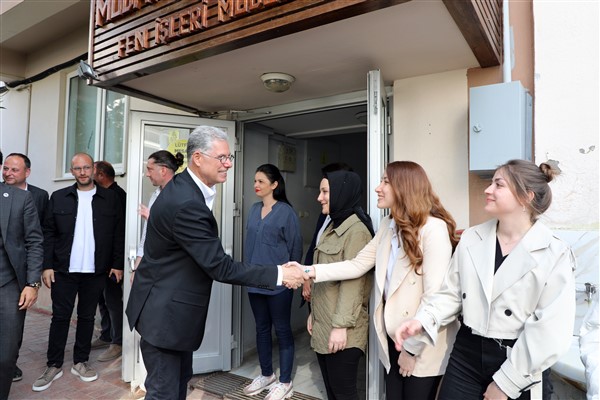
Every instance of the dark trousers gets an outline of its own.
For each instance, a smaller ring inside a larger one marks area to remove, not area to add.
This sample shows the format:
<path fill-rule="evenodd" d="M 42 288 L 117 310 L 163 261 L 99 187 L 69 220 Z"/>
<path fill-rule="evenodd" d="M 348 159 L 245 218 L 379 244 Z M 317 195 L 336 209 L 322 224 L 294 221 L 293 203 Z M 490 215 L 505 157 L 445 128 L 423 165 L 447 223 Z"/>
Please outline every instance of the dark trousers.
<path fill-rule="evenodd" d="M 25 311 L 18 311 L 18 305 L 21 291 L 19 288 L 17 279 L 14 279 L 0 288 L 0 400 L 7 400 L 11 386 L 17 359 L 19 347 L 19 341 L 22 336 L 25 317 Z"/>
<path fill-rule="evenodd" d="M 400 353 L 396 350 L 394 341 L 388 337 L 388 348 L 391 366 L 390 372 L 385 374 L 386 399 L 391 400 L 411 400 L 415 399 L 424 400 L 435 400 L 437 391 L 442 376 L 420 377 L 413 376 L 407 377 L 403 377 L 399 372 L 399 368 L 398 361 Z"/>
<path fill-rule="evenodd" d="M 142 338 L 140 344 L 143 358 L 147 371 L 147 376 L 145 382 L 146 391 L 145 400 L 185 400 L 187 392 L 187 385 L 192 376 L 192 352 L 176 351 L 160 348 L 152 345 Z"/>
<path fill-rule="evenodd" d="M 293 290 L 287 289 L 280 293 L 275 295 L 267 295 L 252 293 L 248 293 L 251 307 L 255 318 L 256 328 L 256 338 L 257 348 L 262 376 L 269 376 L 273 374 L 272 357 L 272 338 L 271 334 L 272 326 L 274 326 L 279 345 L 280 367 L 280 382 L 285 383 L 291 382 L 291 376 L 294 358 L 294 340 L 291 328 L 290 320 L 291 314 L 291 305 L 293 297 Z"/>
<path fill-rule="evenodd" d="M 123 317 L 123 299 L 122 280 L 119 284 L 107 276 L 104 290 L 99 299 L 98 306 L 101 317 L 101 332 L 100 339 L 106 342 L 110 342 L 113 344 L 122 345 Z"/>
<path fill-rule="evenodd" d="M 47 358 L 47 365 L 61 367 L 64 361 L 64 355 L 72 313 L 74 309 L 75 300 L 77 297 L 77 322 L 73 356 L 73 364 L 88 361 L 89 357 L 94 326 L 94 319 L 99 297 L 105 285 L 105 275 L 97 275 L 90 273 L 66 273 L 54 271 L 55 280 L 51 288 L 52 310 L 53 314 L 50 327 Z"/>
<path fill-rule="evenodd" d="M 348 348 L 344 350 L 329 354 L 322 354 L 316 353 L 323 378 L 327 394 L 328 400 L 358 400 L 357 381 L 357 374 L 358 366 L 364 351 L 357 348 Z"/>
<path fill-rule="evenodd" d="M 506 347 L 502 347 L 492 339 L 486 338 L 472 334 L 469 327 L 462 325 L 458 333 L 440 389 L 439 400 L 452 400 L 456 399 L 467 400 L 474 399 L 481 400 L 488 386 L 493 381 L 492 377 L 506 359 Z M 530 400 L 530 392 L 526 391 L 517 399 Z"/>

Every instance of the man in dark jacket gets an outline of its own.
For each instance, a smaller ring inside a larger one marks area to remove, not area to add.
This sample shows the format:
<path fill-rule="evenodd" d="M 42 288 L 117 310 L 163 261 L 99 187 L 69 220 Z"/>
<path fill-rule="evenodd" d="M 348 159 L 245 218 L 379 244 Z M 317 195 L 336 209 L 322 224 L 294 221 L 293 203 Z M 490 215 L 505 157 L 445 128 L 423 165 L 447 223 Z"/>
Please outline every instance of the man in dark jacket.
<path fill-rule="evenodd" d="M 31 192 L 35 205 L 36 210 L 39 217 L 40 225 L 43 223 L 45 212 L 49 199 L 48 192 L 42 189 L 28 183 L 26 179 L 30 176 L 31 170 L 31 162 L 27 155 L 20 153 L 11 153 L 6 158 L 2 167 L 2 175 L 5 184 L 19 189 Z M 21 381 L 23 373 L 19 366 L 15 366 L 13 381 Z M 22 338 L 19 341 L 19 350 L 21 346 Z"/>
<path fill-rule="evenodd" d="M 40 277 L 43 259 L 43 245 L 42 232 L 32 196 L 29 192 L 25 191 L 0 183 L 0 365 L 0 400 L 7 400 L 14 375 L 19 347 L 19 342 L 22 337 L 26 310 L 36 302 L 40 285 Z M 2 155 L 0 151 L 0 167 L 2 164 Z"/>
<path fill-rule="evenodd" d="M 47 357 L 47 367 L 43 374 L 36 380 L 32 387 L 33 391 L 42 391 L 50 387 L 53 381 L 62 376 L 62 367 L 70 320 L 76 297 L 78 301 L 77 312 L 77 324 L 71 372 L 85 382 L 95 381 L 98 376 L 96 372 L 88 363 L 96 308 L 100 294 L 104 288 L 106 274 L 113 275 L 118 282 L 122 280 L 124 257 L 124 224 L 119 199 L 113 191 L 95 185 L 93 179 L 93 159 L 88 154 L 78 153 L 71 160 L 71 172 L 76 180 L 76 184 L 57 191 L 52 194 L 44 222 L 44 268 L 42 279 L 45 285 L 51 289 L 52 307 L 53 314 L 50 328 Z"/>
<path fill-rule="evenodd" d="M 105 288 L 99 299 L 98 306 L 101 317 L 101 333 L 99 337 L 93 341 L 91 345 L 92 349 L 104 347 L 109 347 L 103 353 L 98 356 L 97 360 L 101 362 L 111 361 L 121 356 L 122 350 L 123 310 L 123 298 L 122 281 L 118 282 L 107 274 L 106 279 Z M 106 161 L 98 161 L 94 163 L 94 180 L 97 185 L 115 192 L 119 198 L 121 205 L 123 219 L 125 219 L 126 193 L 115 181 L 115 171 L 112 165 Z M 124 242 L 120 245 L 124 247 Z"/>
<path fill-rule="evenodd" d="M 141 336 L 140 346 L 148 374 L 145 384 L 147 400 L 185 400 L 187 384 L 192 375 L 192 353 L 200 347 L 204 334 L 213 280 L 227 283 L 249 285 L 269 289 L 285 283 L 289 287 L 298 287 L 306 276 L 297 269 L 271 265 L 260 266 L 236 262 L 224 252 L 218 232 L 218 227 L 212 211 L 217 191 L 216 185 L 225 182 L 228 169 L 232 167 L 233 157 L 230 153 L 227 134 L 219 128 L 200 126 L 190 134 L 187 145 L 188 163 L 186 170 L 175 176 L 164 188 L 153 205 L 148 224 L 143 257 L 136 273 L 126 311 L 131 329 L 135 327 Z"/>

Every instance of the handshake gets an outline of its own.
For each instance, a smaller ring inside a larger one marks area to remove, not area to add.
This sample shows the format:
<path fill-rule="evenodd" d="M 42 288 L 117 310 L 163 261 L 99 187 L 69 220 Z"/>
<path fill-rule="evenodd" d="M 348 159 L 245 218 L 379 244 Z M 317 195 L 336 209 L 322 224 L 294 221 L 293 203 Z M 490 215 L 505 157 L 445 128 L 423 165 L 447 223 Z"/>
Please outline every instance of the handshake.
<path fill-rule="evenodd" d="M 294 261 L 291 261 L 287 263 L 282 265 L 283 279 L 283 285 L 290 289 L 296 289 L 302 285 L 306 281 L 310 279 L 315 277 L 315 270 L 313 266 L 304 266 Z"/>

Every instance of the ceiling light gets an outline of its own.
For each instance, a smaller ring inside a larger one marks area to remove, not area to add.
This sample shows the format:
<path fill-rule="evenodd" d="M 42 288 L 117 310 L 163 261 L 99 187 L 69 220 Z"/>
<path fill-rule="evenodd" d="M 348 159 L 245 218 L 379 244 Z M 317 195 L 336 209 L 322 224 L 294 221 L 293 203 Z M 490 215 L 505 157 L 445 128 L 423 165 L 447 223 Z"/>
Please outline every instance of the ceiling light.
<path fill-rule="evenodd" d="M 295 80 L 295 78 L 291 75 L 283 73 L 266 73 L 261 75 L 261 79 L 265 87 L 270 91 L 278 93 L 287 91 Z"/>

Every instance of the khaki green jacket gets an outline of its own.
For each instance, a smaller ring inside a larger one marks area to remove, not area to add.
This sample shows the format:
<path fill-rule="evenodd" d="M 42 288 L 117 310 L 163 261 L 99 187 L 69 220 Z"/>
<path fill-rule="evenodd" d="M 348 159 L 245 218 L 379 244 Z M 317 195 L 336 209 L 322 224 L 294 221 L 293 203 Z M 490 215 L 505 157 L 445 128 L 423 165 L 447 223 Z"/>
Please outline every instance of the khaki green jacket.
<path fill-rule="evenodd" d="M 356 279 L 318 283 L 313 284 L 311 300 L 312 310 L 312 330 L 311 345 L 315 352 L 322 354 L 329 354 L 328 345 L 331 328 L 347 328 L 347 348 L 355 347 L 365 351 L 367 346 L 368 330 L 368 302 L 372 285 L 372 273 L 367 273 Z M 314 263 L 323 264 L 353 259 L 371 239 L 371 234 L 365 226 L 356 215 L 352 215 L 343 222 L 339 227 L 332 229 L 332 225 L 328 226 L 323 233 L 314 251 Z"/>

